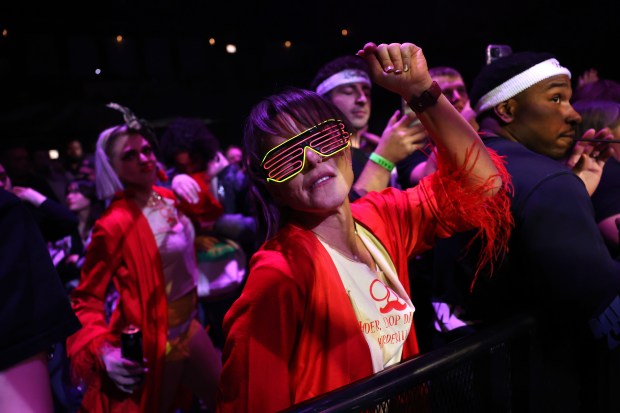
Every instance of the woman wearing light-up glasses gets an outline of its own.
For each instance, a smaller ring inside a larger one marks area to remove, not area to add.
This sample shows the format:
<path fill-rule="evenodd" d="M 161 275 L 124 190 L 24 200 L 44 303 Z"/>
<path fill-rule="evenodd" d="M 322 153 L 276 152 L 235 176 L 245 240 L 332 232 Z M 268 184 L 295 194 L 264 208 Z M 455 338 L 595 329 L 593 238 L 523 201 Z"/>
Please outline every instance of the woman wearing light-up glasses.
<path fill-rule="evenodd" d="M 508 195 L 509 179 L 500 160 L 490 156 L 475 131 L 454 108 L 431 79 L 421 48 L 410 43 L 376 45 L 368 42 L 357 54 L 368 61 L 374 82 L 406 99 L 436 143 L 439 171 L 423 179 L 417 187 L 404 191 L 393 188 L 371 193 L 351 204 L 347 198 L 353 180 L 347 123 L 337 108 L 311 91 L 293 89 L 266 98 L 253 108 L 247 121 L 244 140 L 245 163 L 254 183 L 254 193 L 263 211 L 267 240 L 253 257 L 245 290 L 224 318 L 226 341 L 218 399 L 218 411 L 277 411 L 360 379 L 418 354 L 407 270 L 407 257 L 431 248 L 436 239 L 477 227 L 485 246 L 478 265 L 491 264 L 504 251 L 511 226 Z M 387 175 L 393 167 L 392 160 L 383 156 L 370 156 Z"/>

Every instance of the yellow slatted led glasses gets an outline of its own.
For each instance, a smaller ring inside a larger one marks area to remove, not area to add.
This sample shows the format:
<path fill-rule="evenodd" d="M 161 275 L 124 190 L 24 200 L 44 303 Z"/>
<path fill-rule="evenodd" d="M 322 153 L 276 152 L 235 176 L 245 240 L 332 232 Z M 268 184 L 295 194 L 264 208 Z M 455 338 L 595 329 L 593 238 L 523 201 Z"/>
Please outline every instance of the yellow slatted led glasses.
<path fill-rule="evenodd" d="M 265 155 L 260 165 L 264 170 L 268 182 L 282 183 L 292 178 L 304 169 L 306 158 L 306 152 L 305 148 L 309 148 L 316 153 L 323 157 L 329 157 L 348 147 L 350 143 L 350 134 L 345 131 L 345 127 L 341 120 L 329 119 L 294 136 L 270 150 Z"/>

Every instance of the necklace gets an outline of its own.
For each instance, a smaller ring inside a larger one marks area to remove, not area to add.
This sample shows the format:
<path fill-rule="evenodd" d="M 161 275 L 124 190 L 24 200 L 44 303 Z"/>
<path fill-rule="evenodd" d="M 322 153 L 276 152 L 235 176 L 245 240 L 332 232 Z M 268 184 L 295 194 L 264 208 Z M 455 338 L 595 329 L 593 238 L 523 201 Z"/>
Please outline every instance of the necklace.
<path fill-rule="evenodd" d="M 356 254 L 352 254 L 334 246 L 317 233 L 313 231 L 313 232 L 321 241 L 347 259 L 355 262 L 362 263 L 362 261 L 358 255 Z M 355 236 L 358 237 L 358 233 L 356 229 L 355 232 Z"/>
<path fill-rule="evenodd" d="M 153 208 L 162 204 L 163 202 L 163 197 L 159 194 L 157 192 L 153 191 L 147 201 L 146 205 L 151 208 Z"/>
<path fill-rule="evenodd" d="M 175 227 L 178 222 L 178 218 L 176 209 L 172 206 L 167 204 L 164 199 L 161 195 L 154 191 L 153 191 L 147 201 L 146 206 L 153 209 L 152 213 L 156 213 L 163 218 L 170 228 Z"/>

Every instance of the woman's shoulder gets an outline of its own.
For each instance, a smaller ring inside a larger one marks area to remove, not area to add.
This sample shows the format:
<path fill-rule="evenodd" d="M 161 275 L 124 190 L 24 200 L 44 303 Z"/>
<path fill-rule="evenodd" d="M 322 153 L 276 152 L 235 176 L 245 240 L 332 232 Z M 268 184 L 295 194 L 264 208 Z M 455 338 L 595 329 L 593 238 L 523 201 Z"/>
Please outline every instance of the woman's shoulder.
<path fill-rule="evenodd" d="M 285 291 L 294 292 L 303 296 L 308 289 L 309 281 L 312 277 L 313 271 L 307 268 L 300 262 L 291 259 L 279 249 L 262 248 L 253 254 L 249 266 L 249 272 L 244 289 L 244 294 L 259 297 L 264 293 L 272 294 L 278 291 Z"/>
<path fill-rule="evenodd" d="M 123 232 L 127 230 L 129 226 L 133 224 L 142 213 L 139 207 L 125 198 L 117 198 L 112 201 L 95 222 L 93 231 L 96 229 L 104 229 L 108 232 L 119 231 Z"/>
<path fill-rule="evenodd" d="M 274 259 L 285 259 L 297 256 L 302 254 L 315 245 L 316 240 L 311 231 L 302 229 L 293 225 L 285 225 L 272 237 L 265 241 L 254 255 L 258 253 L 264 256 Z"/>
<path fill-rule="evenodd" d="M 315 267 L 320 255 L 317 250 L 321 247 L 319 242 L 311 231 L 303 229 L 293 225 L 285 225 L 278 233 L 264 243 L 253 255 L 250 264 L 252 270 L 270 271 L 281 274 L 279 276 L 289 277 L 298 279 L 313 273 Z"/>

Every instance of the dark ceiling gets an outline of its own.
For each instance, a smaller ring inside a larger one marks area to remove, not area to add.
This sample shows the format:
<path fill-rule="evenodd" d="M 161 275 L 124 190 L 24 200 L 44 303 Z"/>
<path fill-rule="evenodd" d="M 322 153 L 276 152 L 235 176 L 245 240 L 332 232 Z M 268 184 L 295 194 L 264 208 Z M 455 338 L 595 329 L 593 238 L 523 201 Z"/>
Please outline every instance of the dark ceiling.
<path fill-rule="evenodd" d="M 449 65 L 461 70 L 469 83 L 484 63 L 484 49 L 488 43 L 510 44 L 514 50 L 552 51 L 576 75 L 591 67 L 597 68 L 601 76 L 620 80 L 620 73 L 615 57 L 620 31 L 617 22 L 619 7 L 615 1 L 586 2 L 573 9 L 565 2 L 508 3 L 460 1 L 391 2 L 375 1 L 252 2 L 170 1 L 128 1 L 83 2 L 73 6 L 66 2 L 61 6 L 23 0 L 15 5 L 0 4 L 0 32 L 6 29 L 6 36 L 0 36 L 0 85 L 3 97 L 0 109 L 0 136 L 53 147 L 70 138 L 78 138 L 87 143 L 94 142 L 99 131 L 120 121 L 117 113 L 104 107 L 110 100 L 123 104 L 161 128 L 174 116 L 197 116 L 209 120 L 211 127 L 224 143 L 240 141 L 243 120 L 249 109 L 260 97 L 286 86 L 306 86 L 322 63 L 340 54 L 353 54 L 366 42 L 412 41 L 423 47 L 430 65 Z M 379 133 L 386 119 L 398 106 L 398 98 L 375 88 L 372 127 Z M 225 43 L 236 43 L 237 54 L 226 54 Z M 350 34 L 344 38 L 339 32 L 345 27 Z M 114 40 L 119 33 L 124 39 L 120 45 Z M 288 39 L 293 47 L 287 49 L 282 44 Z M 213 47 L 207 42 L 212 36 L 217 40 Z"/>

